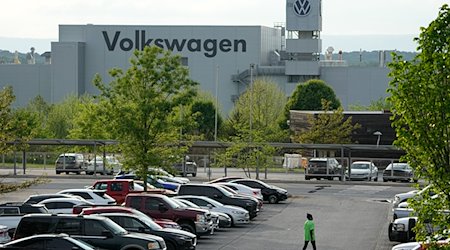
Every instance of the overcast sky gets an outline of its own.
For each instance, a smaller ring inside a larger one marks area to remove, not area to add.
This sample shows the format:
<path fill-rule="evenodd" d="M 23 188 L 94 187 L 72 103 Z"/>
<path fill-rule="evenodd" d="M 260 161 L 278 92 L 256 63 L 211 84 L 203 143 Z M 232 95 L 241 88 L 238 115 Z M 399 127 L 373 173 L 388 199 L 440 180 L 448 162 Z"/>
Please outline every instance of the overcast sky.
<path fill-rule="evenodd" d="M 159 0 L 43 0 L 36 1 L 25 0 L 1 0 L 0 4 L 2 11 L 0 18 L 0 49 L 2 49 L 2 41 L 5 37 L 22 38 L 36 38 L 58 40 L 58 24 L 120 24 L 127 25 L 131 24 L 144 25 L 260 25 L 272 27 L 276 22 L 285 22 L 285 0 L 179 0 L 175 1 Z M 439 9 L 447 0 L 322 0 L 322 14 L 323 18 L 322 35 L 411 35 L 418 36 L 421 26 L 426 26 L 437 17 Z"/>

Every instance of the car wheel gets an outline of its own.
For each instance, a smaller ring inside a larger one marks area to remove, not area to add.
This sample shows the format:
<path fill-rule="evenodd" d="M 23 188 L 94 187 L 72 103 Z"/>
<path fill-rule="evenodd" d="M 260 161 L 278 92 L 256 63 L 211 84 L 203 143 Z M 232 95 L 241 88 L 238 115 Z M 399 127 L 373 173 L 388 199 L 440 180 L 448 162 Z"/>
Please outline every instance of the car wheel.
<path fill-rule="evenodd" d="M 56 174 L 59 175 L 61 173 L 58 171 L 56 171 Z"/>
<path fill-rule="evenodd" d="M 278 203 L 278 199 L 276 195 L 270 195 L 268 198 L 269 203 L 272 204 Z"/>
<path fill-rule="evenodd" d="M 170 242 L 171 241 L 166 241 L 166 249 L 169 250 L 176 250 L 177 248 L 174 243 Z"/>
<path fill-rule="evenodd" d="M 231 227 L 234 227 L 235 225 L 233 218 L 230 214 L 226 214 L 230 217 L 231 221 Z"/>
<path fill-rule="evenodd" d="M 305 180 L 310 180 L 310 177 L 309 176 L 305 176 Z"/>
<path fill-rule="evenodd" d="M 378 181 L 378 177 L 375 177 L 374 180 L 376 183 Z"/>
<path fill-rule="evenodd" d="M 339 176 L 338 179 L 340 181 L 342 181 L 342 176 Z"/>
<path fill-rule="evenodd" d="M 197 174 L 196 173 L 192 173 L 192 177 L 196 177 Z"/>
<path fill-rule="evenodd" d="M 65 174 L 70 174 L 70 172 L 65 172 Z"/>
<path fill-rule="evenodd" d="M 189 224 L 184 223 L 180 224 L 181 229 L 188 232 L 195 234 L 196 234 L 195 229 Z"/>
<path fill-rule="evenodd" d="M 80 172 L 76 172 L 77 175 L 80 175 Z"/>
<path fill-rule="evenodd" d="M 413 179 L 413 182 L 416 183 L 418 182 L 418 179 Z"/>
<path fill-rule="evenodd" d="M 333 177 L 329 177 L 326 179 L 330 180 L 333 180 Z"/>
<path fill-rule="evenodd" d="M 392 228 L 393 226 L 391 222 L 388 227 L 388 233 L 389 241 L 394 241 L 392 233 Z"/>
<path fill-rule="evenodd" d="M 383 182 L 387 182 L 388 180 L 384 178 L 383 177 Z"/>

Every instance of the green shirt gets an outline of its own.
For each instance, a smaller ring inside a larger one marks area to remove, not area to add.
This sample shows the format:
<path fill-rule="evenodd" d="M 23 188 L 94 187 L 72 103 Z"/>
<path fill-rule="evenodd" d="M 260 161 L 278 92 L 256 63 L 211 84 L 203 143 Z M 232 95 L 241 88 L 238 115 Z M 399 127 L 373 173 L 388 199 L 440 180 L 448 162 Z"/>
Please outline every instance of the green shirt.
<path fill-rule="evenodd" d="M 315 226 L 313 221 L 311 220 L 306 220 L 304 226 L 304 235 L 305 241 L 315 241 L 315 237 L 314 230 Z M 312 233 L 311 231 L 312 229 Z"/>

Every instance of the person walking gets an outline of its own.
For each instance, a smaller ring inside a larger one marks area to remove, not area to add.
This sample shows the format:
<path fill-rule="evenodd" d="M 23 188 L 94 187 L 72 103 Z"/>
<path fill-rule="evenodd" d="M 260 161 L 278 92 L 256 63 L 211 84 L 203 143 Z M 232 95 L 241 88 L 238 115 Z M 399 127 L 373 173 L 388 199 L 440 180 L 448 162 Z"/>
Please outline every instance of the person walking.
<path fill-rule="evenodd" d="M 304 224 L 304 241 L 305 239 L 303 250 L 306 250 L 309 242 L 310 240 L 313 247 L 313 250 L 316 250 L 315 238 L 315 234 L 314 229 L 315 231 L 315 225 L 313 221 L 313 217 L 311 214 L 307 213 L 307 219 Z"/>

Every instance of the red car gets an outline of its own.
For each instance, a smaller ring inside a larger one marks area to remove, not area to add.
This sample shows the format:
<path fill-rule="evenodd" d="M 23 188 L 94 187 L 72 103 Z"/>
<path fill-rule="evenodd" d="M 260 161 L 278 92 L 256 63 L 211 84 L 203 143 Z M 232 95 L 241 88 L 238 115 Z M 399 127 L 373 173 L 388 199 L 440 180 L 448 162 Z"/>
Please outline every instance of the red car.
<path fill-rule="evenodd" d="M 148 217 L 148 216 L 137 210 L 132 208 L 117 206 L 103 206 L 101 207 L 83 208 L 80 214 L 83 215 L 97 214 L 104 213 L 121 213 L 136 214 L 136 215 Z M 167 228 L 172 228 L 181 229 L 180 225 L 173 221 L 168 219 L 158 219 L 152 218 L 154 221 L 162 227 Z"/>

